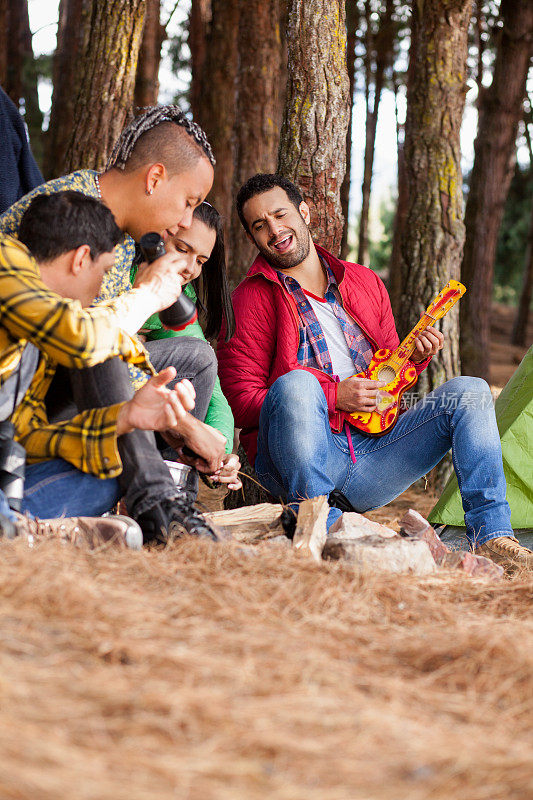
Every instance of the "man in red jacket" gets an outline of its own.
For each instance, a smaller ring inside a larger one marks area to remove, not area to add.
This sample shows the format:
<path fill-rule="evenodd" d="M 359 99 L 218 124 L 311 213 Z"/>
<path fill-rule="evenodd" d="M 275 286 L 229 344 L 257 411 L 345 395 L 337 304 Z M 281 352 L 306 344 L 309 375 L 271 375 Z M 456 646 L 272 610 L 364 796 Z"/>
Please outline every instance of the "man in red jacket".
<path fill-rule="evenodd" d="M 261 174 L 250 178 L 237 195 L 237 211 L 247 235 L 260 252 L 233 296 L 237 331 L 229 342 L 218 341 L 219 374 L 249 458 L 265 488 L 296 506 L 302 498 L 331 494 L 330 503 L 345 500 L 361 513 L 389 502 L 437 464 L 451 447 L 464 505 L 467 536 L 477 551 L 498 560 L 533 564 L 532 555 L 515 540 L 511 526 L 499 439 L 489 386 L 478 378 L 458 377 L 442 385 L 403 414 L 391 431 L 379 438 L 367 437 L 345 421 L 345 413 L 374 410 L 382 382 L 354 377 L 368 366 L 376 349 L 395 348 L 399 342 L 386 289 L 375 273 L 363 266 L 342 262 L 312 241 L 309 232 L 309 209 L 296 186 L 282 176 Z M 419 373 L 442 347 L 445 339 L 440 331 L 430 327 L 418 336 L 412 360 Z M 342 512 L 333 506 L 327 522 L 332 525 Z"/>

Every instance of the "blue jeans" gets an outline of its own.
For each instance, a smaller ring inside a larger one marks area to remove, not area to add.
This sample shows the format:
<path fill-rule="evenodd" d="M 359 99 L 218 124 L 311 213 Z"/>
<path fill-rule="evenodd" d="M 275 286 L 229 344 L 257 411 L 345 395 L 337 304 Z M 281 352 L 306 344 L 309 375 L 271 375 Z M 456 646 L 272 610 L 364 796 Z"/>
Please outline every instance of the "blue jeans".
<path fill-rule="evenodd" d="M 121 495 L 116 479 L 100 479 L 93 475 L 84 473 L 60 458 L 32 465 L 27 465 L 24 494 L 21 511 L 30 515 L 45 519 L 61 517 L 86 516 L 98 516 L 112 509 L 119 499 Z"/>
<path fill-rule="evenodd" d="M 270 388 L 261 410 L 257 456 L 255 468 L 261 482 L 271 493 L 295 505 L 304 498 L 330 494 L 335 489 L 342 492 L 356 510 L 363 513 L 390 502 L 436 465 L 451 447 L 453 463 L 458 479 L 465 514 L 466 532 L 470 542 L 475 546 L 502 535 L 513 536 L 510 520 L 510 509 L 505 497 L 506 491 L 499 435 L 489 388 L 484 380 L 460 376 L 445 383 L 400 416 L 392 431 L 379 438 L 368 437 L 349 426 L 356 462 L 352 461 L 346 432 L 334 433 L 330 428 L 325 396 L 319 382 L 311 373 L 297 369 L 279 378 Z M 340 516 L 340 510 L 333 508 L 329 511 L 328 526 Z"/>

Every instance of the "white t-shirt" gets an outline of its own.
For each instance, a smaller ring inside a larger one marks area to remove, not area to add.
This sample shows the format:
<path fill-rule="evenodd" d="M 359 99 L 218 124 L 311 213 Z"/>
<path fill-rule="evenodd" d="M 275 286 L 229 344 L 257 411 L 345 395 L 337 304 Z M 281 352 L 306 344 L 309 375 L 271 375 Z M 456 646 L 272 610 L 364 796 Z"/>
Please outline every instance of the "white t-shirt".
<path fill-rule="evenodd" d="M 315 313 L 326 340 L 332 364 L 333 373 L 338 376 L 341 381 L 355 374 L 356 372 L 349 348 L 341 326 L 330 304 L 326 299 L 322 299 L 304 290 L 305 294 Z"/>

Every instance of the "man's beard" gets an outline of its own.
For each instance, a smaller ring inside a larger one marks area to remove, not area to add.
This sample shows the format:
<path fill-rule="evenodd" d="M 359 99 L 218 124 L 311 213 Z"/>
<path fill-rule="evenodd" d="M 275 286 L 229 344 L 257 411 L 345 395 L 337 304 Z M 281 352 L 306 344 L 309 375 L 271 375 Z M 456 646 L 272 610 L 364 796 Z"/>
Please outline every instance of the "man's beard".
<path fill-rule="evenodd" d="M 302 226 L 301 230 L 287 229 L 291 234 L 296 245 L 296 250 L 286 254 L 277 253 L 270 248 L 266 248 L 256 243 L 260 253 L 271 266 L 276 269 L 290 269 L 299 265 L 306 259 L 310 251 L 310 236 L 307 226 L 302 219 Z"/>

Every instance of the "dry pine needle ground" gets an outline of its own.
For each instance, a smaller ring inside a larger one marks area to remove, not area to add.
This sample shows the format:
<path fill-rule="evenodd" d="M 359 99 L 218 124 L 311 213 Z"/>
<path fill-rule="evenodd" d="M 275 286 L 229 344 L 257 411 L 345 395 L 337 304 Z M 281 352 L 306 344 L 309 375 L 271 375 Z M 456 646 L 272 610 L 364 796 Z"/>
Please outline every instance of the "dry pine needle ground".
<path fill-rule="evenodd" d="M 533 584 L 523 577 L 488 586 L 461 577 L 362 579 L 338 563 L 320 566 L 297 559 L 292 552 L 262 545 L 251 555 L 231 546 L 187 541 L 158 552 L 91 552 L 49 541 L 30 549 L 22 542 L 0 543 L 0 799 L 132 800 L 154 798 L 253 800 L 260 798 L 322 800 L 464 798 L 471 800 L 524 799 L 533 795 L 532 765 L 533 627 L 530 614 Z"/>

